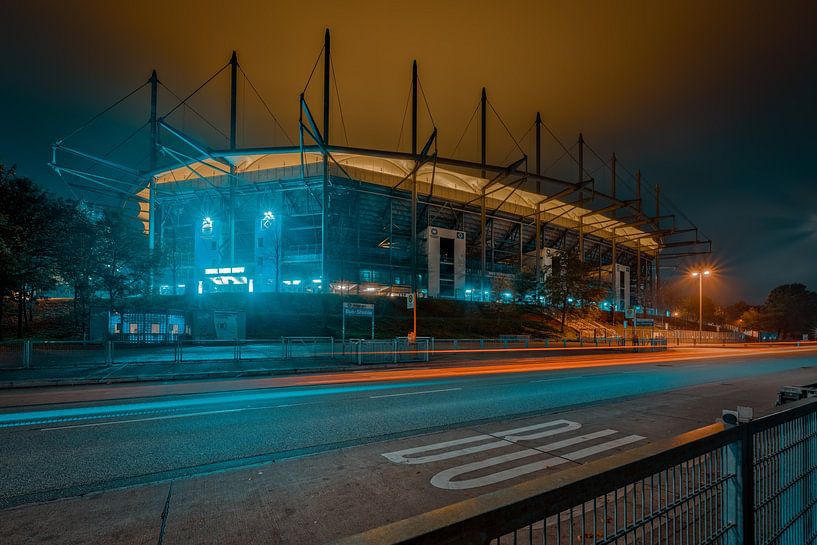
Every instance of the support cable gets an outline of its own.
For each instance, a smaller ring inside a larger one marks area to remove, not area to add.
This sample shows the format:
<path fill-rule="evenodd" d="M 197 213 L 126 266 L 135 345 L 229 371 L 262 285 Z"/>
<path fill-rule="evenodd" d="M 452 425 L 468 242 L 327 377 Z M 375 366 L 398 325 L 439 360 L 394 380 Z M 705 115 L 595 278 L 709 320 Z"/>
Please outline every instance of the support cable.
<path fill-rule="evenodd" d="M 308 87 L 314 74 L 318 64 L 324 52 L 325 45 L 324 47 L 323 45 L 318 55 L 305 85 L 303 89 L 301 94 L 305 95 Z"/>
<path fill-rule="evenodd" d="M 428 114 L 433 126 L 436 128 L 436 123 L 432 114 L 429 103 L 423 88 L 420 78 L 418 77 L 417 81 L 419 86 L 421 95 L 425 104 Z"/>
<path fill-rule="evenodd" d="M 165 118 L 173 112 L 178 106 L 183 105 L 197 116 L 203 121 L 227 140 L 230 138 L 224 132 L 211 122 L 202 114 L 199 112 L 192 106 L 185 101 L 188 99 L 182 99 L 168 87 L 159 80 L 159 84 L 174 96 L 179 102 L 176 107 L 163 117 Z"/>
<path fill-rule="evenodd" d="M 467 124 L 454 149 L 451 155 L 453 157 L 455 157 L 457 151 L 475 116 L 480 107 L 481 101 L 478 101 L 473 113 Z"/>
<path fill-rule="evenodd" d="M 259 99 L 275 123 L 279 128 L 291 146 L 295 144 L 284 128 L 256 88 L 249 77 L 239 64 L 239 69 L 250 86 L 253 91 Z"/>
<path fill-rule="evenodd" d="M 402 142 L 402 138 L 404 130 L 409 104 L 410 103 L 412 87 L 410 83 L 405 105 L 404 112 L 402 119 L 397 145 L 395 150 L 399 152 L 399 149 Z"/>
<path fill-rule="evenodd" d="M 347 146 L 349 146 L 349 142 L 341 100 L 334 68 L 334 61 L 330 59 L 330 67 L 336 95 L 338 103 L 339 112 L 340 112 L 341 123 L 343 130 L 344 138 Z"/>
<path fill-rule="evenodd" d="M 150 83 L 148 80 L 103 110 L 92 117 L 85 123 L 75 129 L 70 133 L 59 141 L 60 143 L 70 138 L 84 129 L 95 121 L 142 89 Z"/>
<path fill-rule="evenodd" d="M 208 84 L 229 66 L 230 66 L 230 62 L 228 62 L 209 78 L 191 93 L 177 104 L 161 117 L 167 117 L 183 104 L 184 104 L 204 87 Z"/>
<path fill-rule="evenodd" d="M 526 155 L 519 143 L 515 138 L 510 130 L 502 118 L 492 104 L 490 100 L 487 100 L 487 103 L 491 110 L 500 122 L 502 126 L 505 130 L 508 135 L 514 143 L 517 149 L 524 155 Z"/>

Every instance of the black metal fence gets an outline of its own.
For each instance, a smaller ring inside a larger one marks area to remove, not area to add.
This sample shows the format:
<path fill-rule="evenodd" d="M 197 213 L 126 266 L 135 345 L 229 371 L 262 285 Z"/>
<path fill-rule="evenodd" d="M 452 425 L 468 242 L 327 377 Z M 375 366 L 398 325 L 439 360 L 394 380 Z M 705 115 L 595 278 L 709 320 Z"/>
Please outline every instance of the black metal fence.
<path fill-rule="evenodd" d="M 802 545 L 817 542 L 817 400 L 803 400 L 779 412 L 735 427 L 715 424 L 601 460 L 521 484 L 384 526 L 337 542 L 344 545 L 401 544 L 478 544 L 637 545 L 656 544 L 701 545 L 705 544 Z"/>

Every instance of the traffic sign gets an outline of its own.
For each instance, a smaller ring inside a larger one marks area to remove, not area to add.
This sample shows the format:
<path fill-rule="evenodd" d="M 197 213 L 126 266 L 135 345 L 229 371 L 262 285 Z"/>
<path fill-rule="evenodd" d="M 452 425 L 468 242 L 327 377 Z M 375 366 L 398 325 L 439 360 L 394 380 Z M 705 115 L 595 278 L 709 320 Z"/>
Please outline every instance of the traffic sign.
<path fill-rule="evenodd" d="M 633 324 L 637 327 L 654 327 L 655 323 L 653 319 L 635 319 L 635 324 Z"/>
<path fill-rule="evenodd" d="M 415 306 L 415 293 L 411 293 L 407 295 L 407 300 L 406 298 L 407 304 L 407 309 L 413 309 Z"/>

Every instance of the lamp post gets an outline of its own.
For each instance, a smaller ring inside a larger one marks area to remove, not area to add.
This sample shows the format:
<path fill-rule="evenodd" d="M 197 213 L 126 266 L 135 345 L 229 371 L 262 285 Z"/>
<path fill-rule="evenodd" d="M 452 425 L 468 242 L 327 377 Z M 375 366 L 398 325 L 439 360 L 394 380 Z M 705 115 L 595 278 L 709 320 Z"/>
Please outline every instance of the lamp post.
<path fill-rule="evenodd" d="M 702 339 L 702 281 L 704 276 L 710 276 L 711 272 L 710 270 L 705 270 L 701 271 L 693 271 L 691 274 L 692 277 L 697 277 L 699 284 L 699 341 L 703 340 Z"/>

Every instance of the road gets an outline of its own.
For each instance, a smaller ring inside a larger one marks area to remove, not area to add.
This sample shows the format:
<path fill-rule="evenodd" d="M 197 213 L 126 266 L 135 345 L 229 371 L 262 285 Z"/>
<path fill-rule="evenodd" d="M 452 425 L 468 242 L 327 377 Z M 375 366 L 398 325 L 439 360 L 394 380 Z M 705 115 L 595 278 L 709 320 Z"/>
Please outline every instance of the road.
<path fill-rule="evenodd" d="M 532 464 L 530 471 L 491 472 L 490 468 L 533 453 L 488 458 L 493 451 L 517 443 L 524 446 L 551 436 L 550 449 L 571 447 L 578 455 L 561 457 L 574 462 L 696 427 L 699 421 L 712 421 L 728 399 L 718 399 L 717 389 L 736 384 L 763 386 L 764 399 L 754 400 L 757 405 L 771 406 L 773 391 L 786 380 L 817 380 L 817 349 L 791 347 L 774 349 L 692 349 L 658 353 L 563 357 L 545 360 L 515 359 L 504 353 L 494 364 L 461 362 L 454 367 L 205 382 L 0 392 L 0 475 L 0 521 L 24 520 L 27 507 L 7 508 L 153 482 L 205 482 L 207 478 L 228 479 L 243 472 L 278 472 L 274 493 L 267 489 L 266 495 L 295 494 L 325 480 L 335 490 L 355 490 L 361 479 L 384 479 L 412 464 L 419 487 L 404 494 L 412 509 L 461 498 L 451 492 L 471 494 L 515 482 L 550 466 Z M 676 398 L 679 418 L 671 427 L 635 415 L 649 406 L 663 406 L 671 391 L 700 392 Z M 383 483 L 359 497 L 336 491 L 364 511 L 376 507 L 393 516 L 380 502 L 394 502 L 393 485 Z M 292 504 L 292 521 L 311 509 L 325 512 L 318 496 Z M 482 459 L 458 465 L 449 459 L 484 452 Z M 710 402 L 695 406 L 695 396 L 707 392 Z M 733 388 L 739 402 L 743 386 Z M 214 474 L 191 481 L 181 478 Z M 366 524 L 383 517 L 368 517 Z"/>

